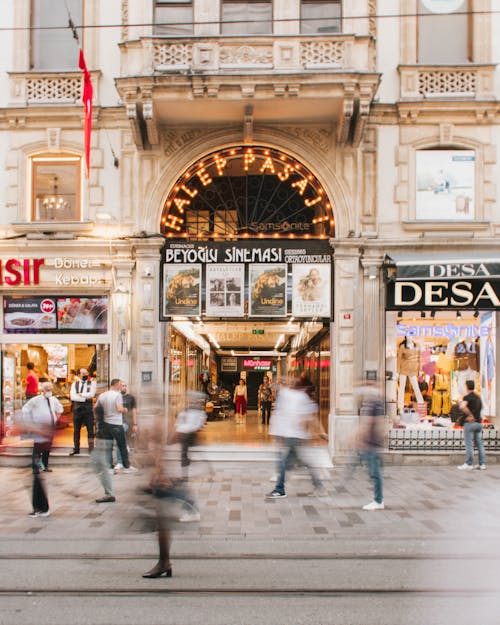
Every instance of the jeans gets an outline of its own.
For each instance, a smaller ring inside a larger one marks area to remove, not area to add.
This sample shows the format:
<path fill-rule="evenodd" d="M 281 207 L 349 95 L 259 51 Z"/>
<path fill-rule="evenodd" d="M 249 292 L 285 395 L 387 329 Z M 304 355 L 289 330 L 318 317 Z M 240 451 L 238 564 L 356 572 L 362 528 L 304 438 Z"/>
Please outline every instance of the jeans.
<path fill-rule="evenodd" d="M 368 466 L 369 475 L 373 483 L 374 499 L 377 503 L 383 503 L 383 481 L 381 471 L 381 462 L 379 453 L 375 450 L 366 450 L 361 453 L 362 460 L 366 462 Z"/>
<path fill-rule="evenodd" d="M 106 496 L 113 496 L 112 483 L 112 477 L 109 471 L 109 465 L 108 454 L 112 449 L 113 443 L 113 439 L 105 439 L 97 438 L 95 446 L 91 453 L 91 463 L 103 487 Z"/>
<path fill-rule="evenodd" d="M 262 424 L 269 424 L 271 411 L 272 403 L 271 401 L 263 401 L 261 402 Z"/>
<path fill-rule="evenodd" d="M 119 446 L 117 445 L 116 451 L 117 463 L 123 465 L 123 459 L 120 450 Z M 127 433 L 129 429 L 129 425 L 128 424 L 124 422 L 123 427 L 124 428 L 125 436 L 127 444 L 128 444 L 127 437 Z"/>
<path fill-rule="evenodd" d="M 291 438 L 283 438 L 282 440 L 283 448 L 278 463 L 278 480 L 274 489 L 283 495 L 285 492 L 285 478 L 286 472 L 290 465 L 293 458 L 300 461 L 300 454 L 299 450 L 305 441 L 303 439 Z M 315 471 L 306 464 L 302 462 L 308 469 L 314 487 L 318 488 L 322 487 L 322 483 L 317 476 Z"/>
<path fill-rule="evenodd" d="M 108 431 L 113 437 L 116 442 L 120 455 L 122 461 L 121 463 L 127 469 L 130 465 L 126 440 L 125 431 L 123 425 L 119 425 L 107 424 Z M 112 466 L 112 445 L 108 452 L 108 462 L 109 466 Z"/>
<path fill-rule="evenodd" d="M 471 466 L 474 464 L 474 459 L 473 440 L 478 450 L 478 457 L 479 465 L 485 464 L 485 456 L 484 447 L 481 434 L 482 430 L 482 424 L 477 422 L 466 422 L 464 425 L 464 439 L 466 451 L 466 456 L 465 463 Z"/>

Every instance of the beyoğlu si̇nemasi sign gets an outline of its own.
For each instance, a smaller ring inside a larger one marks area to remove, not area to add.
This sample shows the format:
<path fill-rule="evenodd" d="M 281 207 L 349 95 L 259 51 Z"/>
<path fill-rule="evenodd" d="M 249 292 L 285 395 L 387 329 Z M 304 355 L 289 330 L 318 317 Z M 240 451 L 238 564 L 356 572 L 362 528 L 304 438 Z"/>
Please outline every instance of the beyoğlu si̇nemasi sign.
<path fill-rule="evenodd" d="M 198 316 L 202 314 L 215 318 L 242 318 L 246 313 L 250 317 L 270 318 L 285 317 L 289 314 L 305 317 L 329 318 L 331 313 L 331 250 L 327 240 L 273 242 L 252 240 L 233 242 L 168 242 L 164 248 L 161 297 L 162 305 L 161 316 L 166 319 L 176 316 Z M 306 271 L 292 271 L 299 266 L 304 267 Z"/>

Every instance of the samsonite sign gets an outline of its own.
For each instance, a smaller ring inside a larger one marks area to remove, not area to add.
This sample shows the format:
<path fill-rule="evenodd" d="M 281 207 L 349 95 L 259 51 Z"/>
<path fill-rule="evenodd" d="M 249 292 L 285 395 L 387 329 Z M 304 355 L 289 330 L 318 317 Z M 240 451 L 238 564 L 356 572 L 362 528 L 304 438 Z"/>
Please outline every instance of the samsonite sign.
<path fill-rule="evenodd" d="M 477 279 L 467 280 L 399 280 L 387 283 L 387 310 L 427 310 L 447 308 L 458 309 L 468 308 L 481 309 L 495 309 L 500 308 L 500 278 L 492 278 L 483 280 Z"/>

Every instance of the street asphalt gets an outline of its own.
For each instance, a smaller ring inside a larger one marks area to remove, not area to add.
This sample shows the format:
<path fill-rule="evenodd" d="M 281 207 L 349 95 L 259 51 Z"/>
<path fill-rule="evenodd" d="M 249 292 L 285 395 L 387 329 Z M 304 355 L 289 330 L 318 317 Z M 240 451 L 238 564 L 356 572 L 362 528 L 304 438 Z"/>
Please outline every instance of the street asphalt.
<path fill-rule="evenodd" d="M 307 473 L 302 469 L 290 472 L 286 499 L 270 501 L 263 496 L 272 489 L 273 464 L 265 463 L 215 463 L 192 464 L 190 487 L 202 515 L 199 523 L 179 523 L 180 504 L 171 508 L 173 536 L 172 557 L 174 577 L 148 580 L 140 576 L 157 561 L 154 500 L 139 490 L 149 479 L 148 470 L 113 476 L 116 503 L 95 504 L 102 491 L 97 478 L 86 465 L 57 467 L 45 475 L 52 514 L 45 518 L 29 518 L 31 476 L 29 468 L 0 468 L 2 491 L 0 549 L 1 625 L 78 625 L 187 624 L 200 625 L 296 623 L 352 625 L 470 624 L 495 625 L 500 624 L 500 465 L 492 465 L 485 471 L 460 472 L 453 466 L 391 466 L 384 468 L 385 511 L 365 512 L 360 508 L 371 499 L 371 486 L 365 467 L 358 467 L 352 476 L 344 467 L 318 469 L 328 493 L 315 496 Z"/>

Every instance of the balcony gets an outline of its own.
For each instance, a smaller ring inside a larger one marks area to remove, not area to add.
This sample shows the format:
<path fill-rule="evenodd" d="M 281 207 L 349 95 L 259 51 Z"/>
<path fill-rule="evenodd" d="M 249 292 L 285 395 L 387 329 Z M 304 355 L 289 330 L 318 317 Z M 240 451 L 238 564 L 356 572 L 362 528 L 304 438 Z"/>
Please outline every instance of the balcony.
<path fill-rule="evenodd" d="M 81 104 L 82 86 L 82 72 L 9 72 L 10 82 L 10 102 L 12 106 L 33 106 Z M 98 91 L 100 71 L 91 72 L 94 94 L 94 101 L 99 101 Z"/>
<path fill-rule="evenodd" d="M 281 121 L 292 123 L 300 121 L 333 122 L 337 124 L 339 142 L 355 144 L 360 141 L 364 124 L 380 78 L 375 71 L 373 42 L 371 38 L 347 35 L 324 37 L 293 36 L 182 38 L 170 39 L 161 37 L 145 38 L 121 43 L 121 75 L 116 81 L 117 88 L 126 107 L 138 148 L 158 144 L 158 125 L 188 124 L 198 119 L 208 123 L 248 122 L 267 123 Z"/>
<path fill-rule="evenodd" d="M 400 95 L 401 101 L 449 101 L 453 100 L 464 101 L 491 101 L 495 100 L 494 89 L 494 77 L 496 66 L 492 64 L 483 64 L 479 65 L 467 64 L 469 65 L 450 66 L 400 65 L 398 69 L 400 74 Z"/>

